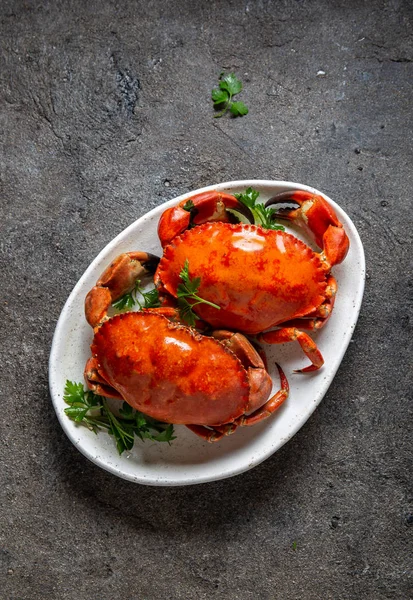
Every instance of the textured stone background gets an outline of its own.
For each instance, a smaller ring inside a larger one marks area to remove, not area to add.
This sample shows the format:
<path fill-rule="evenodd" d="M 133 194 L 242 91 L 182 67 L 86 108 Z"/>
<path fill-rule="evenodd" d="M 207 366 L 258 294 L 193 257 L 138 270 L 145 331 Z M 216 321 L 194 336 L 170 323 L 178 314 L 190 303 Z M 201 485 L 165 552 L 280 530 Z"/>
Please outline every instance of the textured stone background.
<path fill-rule="evenodd" d="M 0 143 L 2 316 L 1 337 L 1 544 L 0 599 L 27 600 L 202 598 L 255 599 L 412 599 L 412 491 L 411 324 L 412 92 L 413 70 L 412 5 L 409 0 L 195 1 L 2 1 L 0 7 Z M 284 179 L 315 185 L 336 200 L 350 214 L 365 244 L 368 278 L 359 324 L 341 367 L 322 404 L 300 432 L 275 455 L 254 470 L 232 479 L 188 488 L 149 488 L 120 480 L 91 464 L 72 446 L 58 424 L 49 398 L 47 364 L 55 325 L 66 298 L 89 263 L 114 236 L 149 209 L 177 195 L 215 182 L 247 178 Z M 251 111 L 244 119 L 214 119 L 209 93 L 223 69 L 235 71 L 246 84 L 242 97 Z"/>

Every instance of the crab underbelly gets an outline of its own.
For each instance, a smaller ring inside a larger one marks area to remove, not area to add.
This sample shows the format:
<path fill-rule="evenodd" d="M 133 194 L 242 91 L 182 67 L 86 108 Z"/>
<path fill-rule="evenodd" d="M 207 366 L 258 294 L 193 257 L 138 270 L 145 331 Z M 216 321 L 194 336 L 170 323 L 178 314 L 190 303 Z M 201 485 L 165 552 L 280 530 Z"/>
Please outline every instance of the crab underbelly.
<path fill-rule="evenodd" d="M 158 269 L 158 275 L 165 289 L 174 296 L 179 283 L 179 273 L 188 259 L 190 277 L 201 277 L 199 296 L 220 306 L 219 310 L 204 304 L 198 304 L 195 308 L 196 313 L 215 328 L 223 327 L 240 331 L 249 334 L 255 334 L 293 318 L 305 316 L 321 305 L 325 296 L 326 279 L 320 258 L 305 244 L 289 233 L 267 230 L 254 226 L 214 223 L 197 227 L 176 238 L 166 249 Z"/>

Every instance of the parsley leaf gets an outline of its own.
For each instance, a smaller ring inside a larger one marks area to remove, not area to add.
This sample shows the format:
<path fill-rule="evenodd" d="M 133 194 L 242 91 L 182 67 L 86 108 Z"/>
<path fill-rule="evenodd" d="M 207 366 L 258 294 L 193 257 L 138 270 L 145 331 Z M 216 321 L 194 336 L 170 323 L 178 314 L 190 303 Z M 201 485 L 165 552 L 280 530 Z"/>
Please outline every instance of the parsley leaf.
<path fill-rule="evenodd" d="M 140 286 L 140 280 L 138 280 L 135 287 L 132 291 L 125 294 L 119 299 L 112 303 L 113 308 L 120 310 L 133 308 L 137 303 L 140 310 L 147 308 L 151 308 L 160 307 L 161 305 L 158 292 L 155 288 L 145 293 Z M 143 296 L 140 301 L 138 295 Z"/>
<path fill-rule="evenodd" d="M 274 218 L 276 214 L 276 210 L 271 208 L 266 208 L 264 204 L 256 202 L 260 193 L 250 187 L 243 193 L 234 194 L 239 201 L 250 209 L 254 219 L 254 223 L 268 229 L 285 231 L 285 228 L 281 225 L 275 223 Z"/>
<path fill-rule="evenodd" d="M 190 198 L 184 205 L 182 208 L 183 208 L 183 210 L 190 212 L 195 208 L 195 206 L 192 200 Z"/>
<path fill-rule="evenodd" d="M 225 90 L 232 96 L 238 94 L 242 89 L 242 81 L 238 80 L 234 73 L 231 73 L 220 77 L 219 89 Z"/>
<path fill-rule="evenodd" d="M 229 95 L 227 91 L 222 89 L 214 88 L 211 93 L 211 96 L 214 103 L 214 105 L 218 106 L 228 101 L 229 97 Z"/>
<path fill-rule="evenodd" d="M 90 391 L 85 391 L 82 383 L 76 383 L 66 380 L 63 399 L 69 406 L 65 410 L 66 415 L 76 423 L 84 425 L 96 433 L 101 430 L 105 430 L 114 437 L 119 454 L 121 454 L 126 450 L 132 449 L 136 436 L 143 441 L 147 439 L 162 442 L 170 442 L 175 439 L 173 425 L 162 423 L 134 409 L 124 401 L 118 417 L 111 411 L 105 398 Z"/>
<path fill-rule="evenodd" d="M 180 297 L 178 299 L 178 308 L 181 319 L 188 325 L 195 328 L 196 322 L 196 316 L 192 309 L 192 305 L 188 302 L 186 298 Z"/>
<path fill-rule="evenodd" d="M 243 90 L 243 83 L 236 77 L 234 73 L 230 73 L 225 75 L 222 73 L 219 79 L 219 87 L 212 90 L 211 95 L 214 104 L 214 108 L 222 111 L 214 115 L 214 118 L 219 118 L 223 116 L 228 109 L 234 117 L 248 114 L 248 107 L 242 102 L 233 102 L 232 98 Z"/>
<path fill-rule="evenodd" d="M 248 114 L 248 109 L 246 105 L 242 102 L 240 101 L 236 101 L 238 102 L 232 102 L 230 106 L 230 110 L 233 115 L 236 116 L 242 116 Z"/>
<path fill-rule="evenodd" d="M 127 308 L 132 308 L 135 304 L 136 303 L 132 292 L 130 292 L 125 294 L 120 298 L 114 302 L 113 302 L 112 306 L 116 309 L 119 310 L 123 310 Z"/>
<path fill-rule="evenodd" d="M 193 311 L 193 307 L 201 303 L 207 304 L 217 309 L 221 309 L 218 305 L 204 299 L 197 295 L 198 290 L 201 282 L 201 277 L 196 277 L 191 279 L 189 273 L 189 261 L 187 259 L 180 273 L 180 278 L 183 282 L 178 285 L 177 291 L 178 307 L 181 319 L 194 328 L 197 316 Z"/>
<path fill-rule="evenodd" d="M 157 289 L 153 288 L 155 289 L 150 290 L 147 292 L 143 292 L 139 290 L 144 299 L 144 303 L 140 304 L 140 308 L 153 308 L 160 307 L 161 305 L 159 298 L 159 294 Z"/>

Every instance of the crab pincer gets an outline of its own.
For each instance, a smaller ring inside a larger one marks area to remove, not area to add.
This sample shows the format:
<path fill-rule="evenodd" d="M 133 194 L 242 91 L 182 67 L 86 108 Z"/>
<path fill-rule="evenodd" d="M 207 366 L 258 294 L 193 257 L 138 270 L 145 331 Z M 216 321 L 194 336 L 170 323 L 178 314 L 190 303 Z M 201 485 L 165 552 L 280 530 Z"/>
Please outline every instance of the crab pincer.
<path fill-rule="evenodd" d="M 278 218 L 288 219 L 303 228 L 315 241 L 318 246 L 322 249 L 330 267 L 343 261 L 349 249 L 349 239 L 333 208 L 321 195 L 302 190 L 293 190 L 279 193 L 266 202 L 266 207 L 272 207 L 276 205 L 292 203 L 298 205 L 298 208 L 293 209 L 281 208 L 277 214 Z"/>
<path fill-rule="evenodd" d="M 85 300 L 85 313 L 86 319 L 91 326 L 94 327 L 103 321 L 111 304 L 130 291 L 135 286 L 137 279 L 150 273 L 154 273 L 158 264 L 160 259 L 155 255 L 143 252 L 129 252 L 118 255 L 103 272 L 93 288 L 88 293 Z"/>

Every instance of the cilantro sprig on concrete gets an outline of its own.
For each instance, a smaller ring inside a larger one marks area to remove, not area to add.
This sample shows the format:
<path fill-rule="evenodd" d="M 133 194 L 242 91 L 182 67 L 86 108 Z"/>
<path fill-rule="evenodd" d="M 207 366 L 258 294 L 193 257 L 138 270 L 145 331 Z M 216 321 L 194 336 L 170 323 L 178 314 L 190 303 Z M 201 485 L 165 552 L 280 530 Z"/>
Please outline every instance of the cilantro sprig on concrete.
<path fill-rule="evenodd" d="M 233 101 L 233 97 L 241 92 L 243 88 L 242 82 L 232 73 L 228 74 L 221 74 L 219 81 L 218 88 L 213 88 L 211 95 L 214 105 L 214 109 L 221 111 L 213 116 L 216 118 L 220 118 L 229 110 L 234 117 L 248 115 L 248 107 L 241 101 Z"/>

